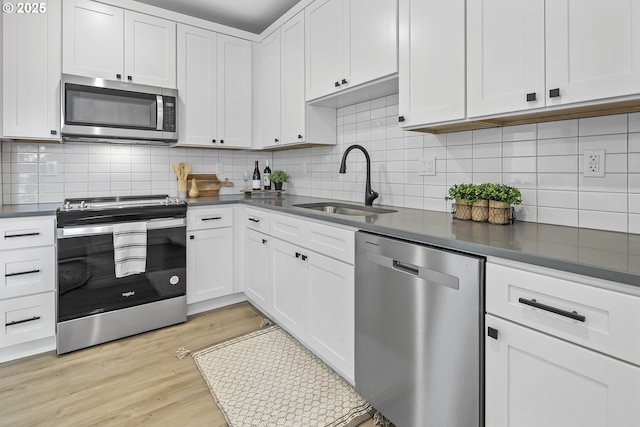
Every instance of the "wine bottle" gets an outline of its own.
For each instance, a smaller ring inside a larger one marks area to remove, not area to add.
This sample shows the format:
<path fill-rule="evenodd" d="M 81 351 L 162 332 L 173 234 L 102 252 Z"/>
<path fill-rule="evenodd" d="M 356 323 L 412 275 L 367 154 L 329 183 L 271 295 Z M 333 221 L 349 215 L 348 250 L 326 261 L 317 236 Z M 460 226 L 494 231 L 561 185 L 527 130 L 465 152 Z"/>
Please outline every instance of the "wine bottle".
<path fill-rule="evenodd" d="M 266 160 L 266 166 L 264 170 L 263 180 L 264 190 L 271 190 L 271 185 L 270 176 L 271 170 L 269 166 L 269 162 L 270 161 Z"/>
<path fill-rule="evenodd" d="M 252 189 L 255 190 L 260 190 L 261 188 L 261 178 L 258 163 L 258 161 L 255 161 L 255 166 L 252 179 Z"/>

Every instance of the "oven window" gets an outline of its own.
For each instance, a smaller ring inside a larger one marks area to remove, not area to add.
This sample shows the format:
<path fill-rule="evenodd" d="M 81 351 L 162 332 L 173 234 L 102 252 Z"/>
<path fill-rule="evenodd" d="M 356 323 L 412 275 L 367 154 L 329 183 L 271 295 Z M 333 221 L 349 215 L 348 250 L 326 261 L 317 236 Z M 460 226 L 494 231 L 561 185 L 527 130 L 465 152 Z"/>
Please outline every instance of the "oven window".
<path fill-rule="evenodd" d="M 58 322 L 100 313 L 134 306 L 186 294 L 186 227 L 171 228 L 147 231 L 147 249 L 146 272 L 116 279 L 112 234 L 106 234 L 62 239 L 58 239 Z"/>
<path fill-rule="evenodd" d="M 70 84 L 66 84 L 65 119 L 66 124 L 120 128 L 151 130 L 155 130 L 157 125 L 157 100 L 155 95 L 111 89 Z"/>

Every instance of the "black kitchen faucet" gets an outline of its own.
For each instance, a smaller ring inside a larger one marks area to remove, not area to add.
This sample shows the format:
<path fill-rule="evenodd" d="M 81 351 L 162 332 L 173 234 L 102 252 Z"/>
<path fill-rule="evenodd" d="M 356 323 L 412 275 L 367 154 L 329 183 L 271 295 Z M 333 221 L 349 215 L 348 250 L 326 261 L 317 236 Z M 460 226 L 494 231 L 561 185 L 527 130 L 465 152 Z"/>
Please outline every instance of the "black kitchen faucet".
<path fill-rule="evenodd" d="M 348 147 L 345 151 L 343 155 L 340 168 L 339 173 L 343 174 L 346 173 L 346 160 L 347 156 L 351 150 L 355 149 L 359 149 L 364 153 L 366 160 L 366 176 L 365 199 L 365 206 L 372 206 L 373 201 L 378 197 L 378 193 L 371 189 L 371 164 L 370 157 L 366 149 L 360 145 L 355 144 Z"/>

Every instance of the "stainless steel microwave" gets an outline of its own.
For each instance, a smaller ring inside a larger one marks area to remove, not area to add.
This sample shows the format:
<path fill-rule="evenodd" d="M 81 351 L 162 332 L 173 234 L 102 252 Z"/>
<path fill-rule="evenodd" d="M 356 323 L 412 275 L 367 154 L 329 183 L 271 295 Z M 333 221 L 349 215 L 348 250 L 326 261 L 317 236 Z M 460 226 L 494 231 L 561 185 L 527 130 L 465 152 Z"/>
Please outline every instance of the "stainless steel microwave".
<path fill-rule="evenodd" d="M 150 86 L 63 74 L 61 82 L 61 117 L 62 121 L 61 132 L 63 139 L 112 142 L 149 143 L 170 143 L 178 140 L 177 120 L 177 90 Z"/>

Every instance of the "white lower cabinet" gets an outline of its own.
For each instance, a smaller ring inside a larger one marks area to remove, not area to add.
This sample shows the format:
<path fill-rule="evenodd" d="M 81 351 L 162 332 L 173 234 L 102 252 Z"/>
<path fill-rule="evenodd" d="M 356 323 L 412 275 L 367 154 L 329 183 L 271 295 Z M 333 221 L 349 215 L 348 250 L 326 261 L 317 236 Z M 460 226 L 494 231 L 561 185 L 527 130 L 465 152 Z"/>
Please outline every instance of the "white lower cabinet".
<path fill-rule="evenodd" d="M 636 427 L 640 418 L 640 338 L 636 330 L 640 299 L 624 285 L 509 261 L 487 261 L 486 270 L 485 405 L 485 425 L 493 427 L 527 427 L 552 426 L 575 427 Z"/>
<path fill-rule="evenodd" d="M 308 283 L 306 303 L 307 313 L 307 329 L 308 345 L 315 353 L 320 355 L 347 378 L 352 384 L 354 380 L 354 303 L 354 266 L 336 260 L 319 254 L 311 253 L 306 261 L 308 265 Z"/>
<path fill-rule="evenodd" d="M 233 247 L 232 208 L 190 208 L 188 212 L 187 247 L 187 304 L 200 302 L 228 295 L 233 293 L 234 278 Z"/>
<path fill-rule="evenodd" d="M 354 267 L 352 261 L 353 257 L 341 255 L 348 250 L 353 251 L 354 231 L 287 216 L 271 214 L 272 233 L 278 234 L 281 238 L 272 237 L 270 244 L 271 300 L 271 314 L 275 321 L 301 341 L 307 347 L 350 382 L 354 383 Z M 336 245 L 336 254 L 340 255 L 340 260 L 315 251 L 308 247 L 314 247 L 314 236 L 340 236 L 331 242 Z M 281 233 L 281 226 L 288 222 L 298 231 L 289 235 Z M 291 237 L 290 241 L 281 240 L 282 236 Z"/>
<path fill-rule="evenodd" d="M 55 349 L 56 304 L 55 225 L 53 216 L 25 218 L 12 218 L 0 220 L 0 268 L 3 276 L 0 282 L 0 319 L 1 323 L 0 342 L 0 363 L 6 361 Z"/>
<path fill-rule="evenodd" d="M 274 318 L 280 325 L 299 338 L 305 336 L 305 305 L 308 276 L 308 266 L 302 258 L 301 249 L 294 245 L 274 238 L 271 245 L 271 275 L 272 297 L 272 314 Z"/>
<path fill-rule="evenodd" d="M 245 228 L 245 292 L 248 299 L 262 311 L 268 312 L 270 299 L 269 294 L 269 275 L 270 236 L 264 234 L 254 230 Z"/>
<path fill-rule="evenodd" d="M 552 426 L 575 427 L 636 427 L 640 419 L 640 367 L 613 358 L 496 317 L 488 315 L 486 325 L 498 331 L 497 339 L 486 336 L 486 365 L 485 425 L 493 427 L 529 427 Z"/>

